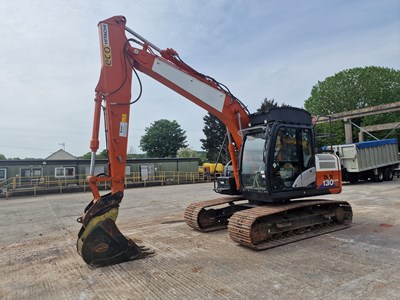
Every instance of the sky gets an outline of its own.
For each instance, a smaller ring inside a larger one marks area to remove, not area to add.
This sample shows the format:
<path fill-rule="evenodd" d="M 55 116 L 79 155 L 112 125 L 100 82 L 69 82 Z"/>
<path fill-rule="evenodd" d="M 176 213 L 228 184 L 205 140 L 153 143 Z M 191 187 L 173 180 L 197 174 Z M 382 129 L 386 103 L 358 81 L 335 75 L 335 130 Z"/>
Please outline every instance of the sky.
<path fill-rule="evenodd" d="M 400 69 L 400 0 L 288 0 L 284 1 L 262 0 L 107 0 L 13 0 L 2 3 L 0 10 L 1 42 L 0 69 L 0 153 L 9 158 L 44 158 L 62 148 L 73 155 L 80 156 L 88 152 L 93 122 L 94 92 L 100 73 L 100 52 L 97 27 L 98 22 L 115 15 L 125 15 L 129 27 L 162 49 L 173 48 L 188 65 L 224 84 L 253 112 L 259 108 L 264 98 L 302 108 L 316 83 L 343 70 L 357 67 L 376 66 Z M 143 96 L 131 109 L 128 149 L 129 153 L 141 153 L 139 142 L 147 127 L 159 119 L 176 120 L 186 132 L 189 148 L 202 151 L 200 139 L 204 137 L 202 130 L 204 126 L 203 118 L 207 112 L 146 75 L 139 73 L 143 86 Z M 133 80 L 132 97 L 136 98 L 138 90 L 137 83 Z M 99 151 L 105 148 L 104 135 L 102 131 Z"/>

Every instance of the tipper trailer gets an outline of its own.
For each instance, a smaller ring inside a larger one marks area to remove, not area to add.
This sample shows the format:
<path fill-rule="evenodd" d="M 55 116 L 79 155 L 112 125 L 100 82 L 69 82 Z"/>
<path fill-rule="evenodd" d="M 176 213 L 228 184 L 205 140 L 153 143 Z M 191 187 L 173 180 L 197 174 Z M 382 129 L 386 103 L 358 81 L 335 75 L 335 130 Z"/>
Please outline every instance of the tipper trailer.
<path fill-rule="evenodd" d="M 333 145 L 332 148 L 335 154 L 339 156 L 342 167 L 342 175 L 343 181 L 349 181 L 353 183 L 359 180 L 366 180 L 370 179 L 377 182 L 380 182 L 384 180 L 388 181 L 392 180 L 395 172 L 399 167 L 400 161 L 400 157 L 398 143 L 398 139 L 383 139 L 385 140 L 368 141 L 349 144 Z M 330 150 L 331 146 L 325 146 L 324 150 Z"/>

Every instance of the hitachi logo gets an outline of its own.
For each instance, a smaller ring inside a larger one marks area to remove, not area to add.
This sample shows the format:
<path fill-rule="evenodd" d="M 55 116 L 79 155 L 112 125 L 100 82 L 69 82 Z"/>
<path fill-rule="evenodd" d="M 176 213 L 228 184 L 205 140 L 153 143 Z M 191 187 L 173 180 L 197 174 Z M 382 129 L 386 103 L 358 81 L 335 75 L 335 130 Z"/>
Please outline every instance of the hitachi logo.
<path fill-rule="evenodd" d="M 109 46 L 108 28 L 108 25 L 103 23 L 101 25 L 102 29 L 102 33 L 103 45 Z"/>

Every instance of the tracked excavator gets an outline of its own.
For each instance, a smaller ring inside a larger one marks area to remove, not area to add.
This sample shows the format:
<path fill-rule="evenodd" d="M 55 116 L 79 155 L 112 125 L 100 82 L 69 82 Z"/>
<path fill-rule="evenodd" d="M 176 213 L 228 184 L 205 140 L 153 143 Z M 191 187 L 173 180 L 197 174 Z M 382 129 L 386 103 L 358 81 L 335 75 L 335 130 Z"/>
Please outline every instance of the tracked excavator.
<path fill-rule="evenodd" d="M 115 225 L 120 203 L 123 198 L 130 106 L 140 98 L 141 84 L 138 99 L 131 101 L 131 85 L 133 73 L 141 83 L 137 71 L 144 73 L 211 113 L 226 125 L 232 173 L 218 178 L 213 190 L 222 195 L 218 198 L 188 205 L 184 213 L 185 222 L 194 229 L 205 232 L 227 228 L 232 240 L 248 248 L 262 250 L 349 227 L 352 221 L 352 209 L 348 202 L 337 200 L 315 199 L 301 199 L 306 197 L 340 193 L 342 188 L 339 157 L 332 153 L 316 153 L 314 132 L 311 115 L 303 109 L 288 107 L 272 109 L 266 112 L 250 114 L 244 104 L 232 94 L 228 88 L 213 78 L 197 71 L 185 63 L 174 49 L 162 50 L 126 26 L 126 19 L 122 16 L 115 16 L 98 23 L 102 61 L 99 81 L 95 90 L 93 131 L 90 144 L 91 154 L 90 176 L 86 177 L 94 196 L 78 220 L 82 225 L 77 242 L 77 249 L 85 262 L 93 266 L 105 266 L 142 258 L 155 253 L 151 250 L 137 244 L 123 235 Z M 109 174 L 95 175 L 95 156 L 99 146 L 99 129 L 102 109 L 103 110 L 109 163 Z M 100 195 L 97 184 L 108 181 L 112 189 L 108 194 Z"/>

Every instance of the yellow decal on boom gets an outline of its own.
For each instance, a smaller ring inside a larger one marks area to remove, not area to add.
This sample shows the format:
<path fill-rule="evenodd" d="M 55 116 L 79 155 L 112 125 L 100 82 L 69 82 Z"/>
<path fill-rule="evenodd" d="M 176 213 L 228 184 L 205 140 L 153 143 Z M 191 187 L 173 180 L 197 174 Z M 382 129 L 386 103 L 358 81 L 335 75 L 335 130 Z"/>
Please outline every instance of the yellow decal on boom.
<path fill-rule="evenodd" d="M 102 39 L 103 49 L 103 59 L 104 65 L 108 66 L 112 66 L 112 57 L 111 48 L 109 42 L 108 24 L 102 23 L 101 24 Z"/>

